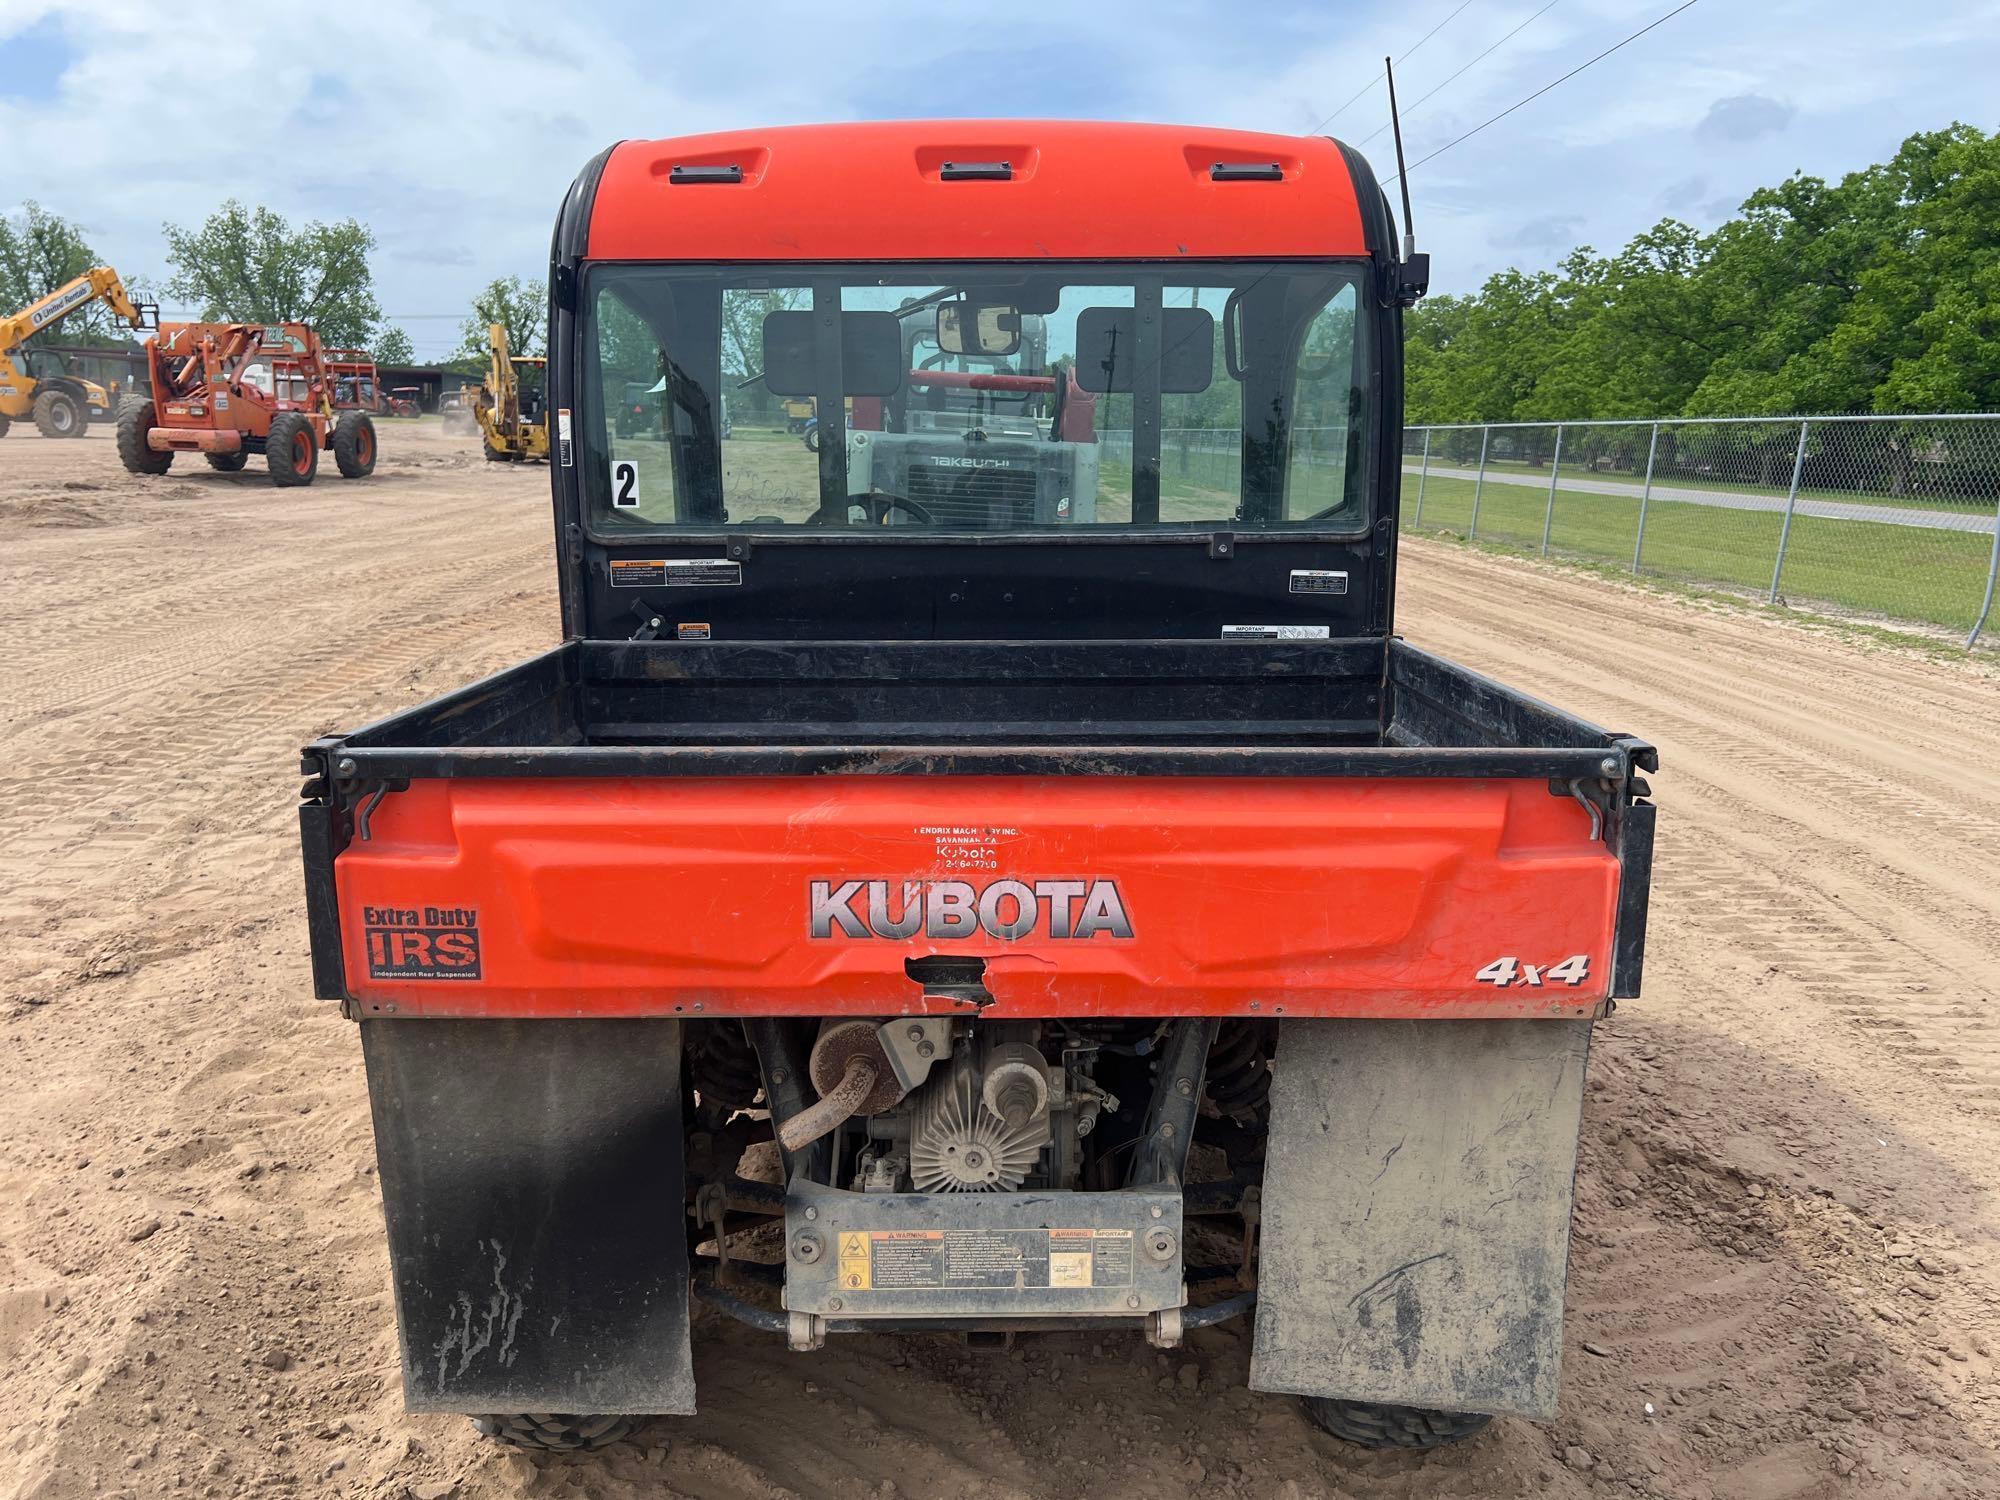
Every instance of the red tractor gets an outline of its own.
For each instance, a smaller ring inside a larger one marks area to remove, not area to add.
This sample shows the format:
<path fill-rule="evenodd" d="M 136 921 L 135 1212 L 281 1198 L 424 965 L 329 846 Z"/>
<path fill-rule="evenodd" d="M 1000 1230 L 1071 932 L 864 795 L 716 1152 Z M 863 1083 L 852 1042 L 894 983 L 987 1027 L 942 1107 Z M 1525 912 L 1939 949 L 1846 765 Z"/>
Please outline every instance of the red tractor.
<path fill-rule="evenodd" d="M 364 410 L 335 411 L 330 368 L 315 332 L 306 324 L 168 323 L 146 345 L 153 398 L 129 403 L 119 412 L 117 438 L 121 461 L 134 474 L 166 473 L 176 452 L 200 452 L 217 471 L 239 472 L 252 454 L 264 454 L 272 482 L 281 487 L 308 485 L 316 477 L 320 451 L 331 450 L 341 476 L 358 479 L 372 473 L 378 454 L 372 418 Z"/>

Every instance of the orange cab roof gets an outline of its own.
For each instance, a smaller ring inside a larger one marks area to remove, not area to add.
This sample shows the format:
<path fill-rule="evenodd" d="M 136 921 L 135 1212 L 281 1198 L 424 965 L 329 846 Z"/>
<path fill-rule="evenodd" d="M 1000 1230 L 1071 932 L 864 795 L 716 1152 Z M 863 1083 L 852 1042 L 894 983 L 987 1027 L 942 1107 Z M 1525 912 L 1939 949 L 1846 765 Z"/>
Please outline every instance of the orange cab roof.
<path fill-rule="evenodd" d="M 1354 180 L 1338 145 L 1328 138 L 1153 125 L 1031 121 L 953 121 L 799 126 L 621 143 L 608 157 L 594 198 L 587 253 L 592 259 L 776 261 L 1329 257 L 1368 254 Z M 1012 180 L 945 180 L 946 163 L 1009 163 Z M 1216 164 L 1278 166 L 1283 180 L 1212 180 Z M 741 181 L 673 182 L 675 167 L 739 168 Z"/>

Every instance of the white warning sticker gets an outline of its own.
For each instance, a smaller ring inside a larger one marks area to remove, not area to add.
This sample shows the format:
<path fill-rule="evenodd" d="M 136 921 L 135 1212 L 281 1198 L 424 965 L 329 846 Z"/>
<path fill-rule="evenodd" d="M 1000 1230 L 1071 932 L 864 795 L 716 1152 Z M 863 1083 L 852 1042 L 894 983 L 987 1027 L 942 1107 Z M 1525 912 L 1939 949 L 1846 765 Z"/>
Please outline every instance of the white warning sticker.
<path fill-rule="evenodd" d="M 573 467 L 572 425 L 572 414 L 570 408 L 558 409 L 557 418 L 557 428 L 560 466 L 566 468 Z"/>
<path fill-rule="evenodd" d="M 1330 627 L 1323 625 L 1300 625 L 1274 624 L 1270 625 L 1223 625 L 1220 636 L 1225 639 L 1303 640 L 1330 640 Z"/>

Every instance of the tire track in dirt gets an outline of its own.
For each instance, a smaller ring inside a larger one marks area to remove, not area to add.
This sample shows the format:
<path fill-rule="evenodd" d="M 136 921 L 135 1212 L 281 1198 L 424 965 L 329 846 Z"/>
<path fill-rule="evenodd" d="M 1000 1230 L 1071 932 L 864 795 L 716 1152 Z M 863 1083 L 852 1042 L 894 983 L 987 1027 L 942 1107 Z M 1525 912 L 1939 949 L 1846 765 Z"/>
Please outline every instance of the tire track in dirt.
<path fill-rule="evenodd" d="M 656 1422 L 606 1454 L 533 1462 L 482 1445 L 462 1420 L 404 1413 L 366 1103 L 351 1028 L 309 995 L 293 821 L 294 750 L 320 729 L 357 724 L 520 659 L 556 637 L 545 490 L 521 472 L 450 463 L 453 446 L 399 425 L 385 433 L 419 461 L 343 499 L 337 485 L 296 518 L 210 489 L 81 530 L 4 529 L 0 606 L 33 627 L 4 640 L 10 686 L 75 694 L 55 712 L 0 733 L 0 935 L 26 962 L 0 981 L 0 1025 L 0 1420 L 18 1435 L 0 1459 L 5 1500 L 177 1494 L 636 1500 L 665 1493 L 738 1500 L 839 1493 L 937 1500 L 1012 1497 L 1471 1500 L 1506 1494 L 1767 1500 L 1883 1492 L 1977 1498 L 1999 1493 L 1993 1343 L 1995 1135 L 1962 1016 L 1993 958 L 1963 854 L 1996 847 L 1993 776 L 2000 722 L 1964 673 L 1443 547 L 1410 548 L 1404 619 L 1411 636 L 1558 702 L 1663 742 L 1662 835 L 1648 995 L 1598 1030 L 1586 1111 L 1561 1418 L 1553 1427 L 1501 1420 L 1466 1447 L 1426 1458 L 1361 1453 L 1314 1432 L 1295 1401 L 1245 1391 L 1248 1337 L 1225 1324 L 1169 1356 L 1111 1336 L 1061 1335 L 988 1357 L 943 1339 L 849 1338 L 808 1357 L 702 1312 L 695 1327 L 702 1415 Z M 136 577 L 124 595 L 78 594 L 74 553 Z M 1964 787 L 1962 847 L 1914 864 L 1950 827 L 1951 788 Z M 1867 725 L 1897 702 L 1905 712 L 1875 744 Z M 1897 987 L 1914 963 L 1954 982 Z"/>
<path fill-rule="evenodd" d="M 1948 702 L 1955 686 L 1965 700 L 1952 725 L 1909 724 L 1891 711 L 1856 708 L 1891 701 L 1870 674 L 1876 658 L 1759 618 L 1727 619 L 1708 632 L 1710 610 L 1434 546 L 1412 548 L 1402 619 L 1415 640 L 1470 660 L 1504 679 L 1661 744 L 1663 817 L 1655 902 L 1697 913 L 1711 935 L 1798 979 L 1807 995 L 1862 1048 L 1921 1075 L 1957 1108 L 1983 1121 L 2000 1118 L 2000 853 L 2000 794 L 1991 771 L 2000 748 L 2000 684 L 1984 665 L 1940 665 L 1884 654 L 1882 671 L 1917 701 Z M 1828 672 L 1846 653 L 1855 659 L 1852 672 Z"/>

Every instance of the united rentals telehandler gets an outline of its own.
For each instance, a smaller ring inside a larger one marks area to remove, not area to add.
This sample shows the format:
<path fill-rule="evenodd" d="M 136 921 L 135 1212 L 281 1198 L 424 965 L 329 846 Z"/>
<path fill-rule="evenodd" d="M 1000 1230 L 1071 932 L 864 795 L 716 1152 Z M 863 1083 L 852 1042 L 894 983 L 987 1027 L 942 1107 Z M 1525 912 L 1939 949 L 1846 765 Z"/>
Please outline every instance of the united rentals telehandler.
<path fill-rule="evenodd" d="M 6 434 L 12 422 L 32 416 L 38 431 L 48 438 L 83 437 L 92 414 L 111 416 L 109 396 L 101 386 L 58 368 L 38 374 L 22 347 L 26 340 L 97 301 L 107 302 L 115 317 L 137 331 L 158 328 L 158 308 L 155 304 L 133 302 L 116 270 L 102 266 L 93 268 L 8 317 L 0 318 L 0 437 Z"/>
<path fill-rule="evenodd" d="M 485 384 L 466 388 L 460 400 L 469 403 L 481 433 L 484 456 L 491 462 L 546 461 L 551 453 L 546 395 L 546 358 L 530 356 L 511 356 L 505 327 L 497 322 L 489 325 L 488 372 Z M 535 370 L 540 378 L 524 389 L 517 367 Z"/>
<path fill-rule="evenodd" d="M 508 1442 L 582 1448 L 619 1439 L 647 1414 L 693 1412 L 690 1298 L 804 1351 L 852 1334 L 1093 1329 L 1167 1347 L 1222 1319 L 1254 1318 L 1253 1388 L 1302 1395 L 1327 1430 L 1369 1445 L 1427 1446 L 1471 1435 L 1495 1414 L 1555 1415 L 1574 1169 L 1591 1025 L 1640 986 L 1651 865 L 1655 752 L 1404 642 L 1394 619 L 1402 433 L 1402 315 L 1428 281 L 1361 155 L 1333 140 L 1156 126 L 977 122 L 810 127 L 617 145 L 587 165 L 560 210 L 551 271 L 552 491 L 564 643 L 497 676 L 306 749 L 300 815 L 315 988 L 357 1025 L 369 1083 L 409 1407 L 470 1414 Z M 994 414 L 918 377 L 905 335 L 916 304 L 937 347 L 1000 359 L 1037 319 L 1047 347 L 1008 376 Z M 835 426 L 821 445 L 721 443 L 721 399 L 752 367 L 773 397 L 811 396 Z M 1163 429 L 1234 428 L 1237 460 L 1199 483 L 1161 471 Z M 665 439 L 618 434 L 624 384 L 660 368 Z"/>
<path fill-rule="evenodd" d="M 199 452 L 218 472 L 242 471 L 251 455 L 263 455 L 272 484 L 281 487 L 309 486 L 316 477 L 320 452 L 331 451 L 342 478 L 364 478 L 374 471 L 378 451 L 374 423 L 366 409 L 335 410 L 335 379 L 312 327 L 293 322 L 277 324 L 167 323 L 146 343 L 152 398 L 126 402 L 118 414 L 117 443 L 121 462 L 130 473 L 158 475 L 167 472 L 177 452 Z"/>

